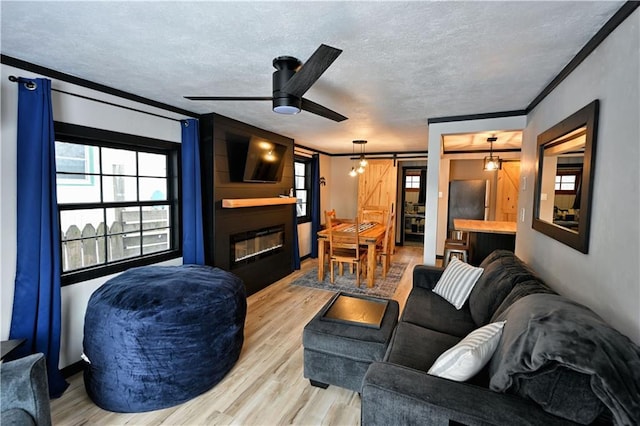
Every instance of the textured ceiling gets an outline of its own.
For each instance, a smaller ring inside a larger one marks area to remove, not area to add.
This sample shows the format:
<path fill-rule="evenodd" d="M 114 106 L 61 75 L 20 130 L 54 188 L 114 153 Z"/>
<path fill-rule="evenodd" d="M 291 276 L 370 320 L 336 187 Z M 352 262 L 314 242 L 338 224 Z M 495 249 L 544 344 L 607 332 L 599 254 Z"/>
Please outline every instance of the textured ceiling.
<path fill-rule="evenodd" d="M 350 153 L 353 139 L 368 139 L 367 152 L 422 151 L 427 149 L 427 118 L 524 109 L 624 3 L 620 1 L 556 2 L 333 2 L 22 2 L 1 1 L 1 53 L 197 113 L 215 112 L 296 139 L 296 143 L 331 153 Z M 271 102 L 200 102 L 185 100 L 183 95 L 242 96 L 271 96 L 272 58 L 287 54 L 305 61 L 322 42 L 345 51 L 304 96 L 350 118 L 340 124 L 305 112 L 288 117 L 271 112 Z"/>

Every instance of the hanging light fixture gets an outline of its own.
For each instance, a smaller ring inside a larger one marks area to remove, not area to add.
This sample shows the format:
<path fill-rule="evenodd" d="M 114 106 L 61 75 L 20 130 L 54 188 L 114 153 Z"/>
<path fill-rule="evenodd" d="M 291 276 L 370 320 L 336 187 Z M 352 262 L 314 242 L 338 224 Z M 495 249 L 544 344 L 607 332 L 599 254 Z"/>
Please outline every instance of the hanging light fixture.
<path fill-rule="evenodd" d="M 354 165 L 352 165 L 352 168 L 349 174 L 352 177 L 356 177 L 357 175 L 358 174 Z M 355 155 L 355 144 L 353 144 L 352 147 L 352 154 Z"/>
<path fill-rule="evenodd" d="M 359 165 L 357 172 L 361 174 L 365 172 L 365 167 L 367 166 L 368 162 L 365 157 L 365 146 L 367 142 L 366 140 L 354 140 L 353 142 L 354 146 L 359 144 L 360 148 Z"/>
<path fill-rule="evenodd" d="M 494 136 L 487 138 L 487 142 L 490 142 L 490 155 L 484 157 L 484 164 L 483 171 L 493 171 L 497 170 L 501 168 L 501 161 L 499 156 L 493 156 L 492 150 L 493 146 L 493 142 L 497 141 L 497 137 Z"/>

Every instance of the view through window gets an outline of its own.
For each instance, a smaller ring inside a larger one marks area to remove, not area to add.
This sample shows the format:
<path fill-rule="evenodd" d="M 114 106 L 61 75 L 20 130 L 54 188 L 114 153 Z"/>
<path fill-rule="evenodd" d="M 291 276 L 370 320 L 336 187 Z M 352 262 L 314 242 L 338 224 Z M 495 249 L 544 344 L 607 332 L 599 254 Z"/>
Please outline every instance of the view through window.
<path fill-rule="evenodd" d="M 91 144 L 65 140 L 56 140 L 55 146 L 56 156 L 57 190 L 61 239 L 62 276 L 89 269 L 93 270 L 176 250 L 174 198 L 170 183 L 175 172 L 171 166 L 171 152 L 152 151 L 139 147 L 103 146 L 92 140 Z M 104 275 L 113 271 L 108 270 L 96 275 Z"/>

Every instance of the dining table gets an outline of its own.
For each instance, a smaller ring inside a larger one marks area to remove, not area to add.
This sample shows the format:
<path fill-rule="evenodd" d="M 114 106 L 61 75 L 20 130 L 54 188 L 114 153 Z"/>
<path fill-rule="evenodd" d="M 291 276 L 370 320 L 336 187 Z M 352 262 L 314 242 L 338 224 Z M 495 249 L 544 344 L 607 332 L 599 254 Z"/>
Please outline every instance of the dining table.
<path fill-rule="evenodd" d="M 364 222 L 359 224 L 360 228 L 358 231 L 358 241 L 360 245 L 366 246 L 368 250 L 367 261 L 367 287 L 372 288 L 375 284 L 376 255 L 375 255 L 376 245 L 383 241 L 386 229 L 385 225 L 377 222 Z M 318 240 L 318 280 L 323 282 L 325 274 L 325 248 L 329 243 L 329 229 L 324 229 L 317 232 Z M 356 232 L 354 223 L 340 223 L 333 227 L 334 230 L 346 232 L 352 230 Z"/>

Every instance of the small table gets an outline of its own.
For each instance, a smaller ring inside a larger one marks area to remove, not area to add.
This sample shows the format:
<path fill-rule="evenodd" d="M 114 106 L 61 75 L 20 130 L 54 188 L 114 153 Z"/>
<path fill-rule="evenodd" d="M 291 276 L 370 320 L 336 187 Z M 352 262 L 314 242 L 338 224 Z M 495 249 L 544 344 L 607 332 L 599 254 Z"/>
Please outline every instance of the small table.
<path fill-rule="evenodd" d="M 304 328 L 303 335 L 304 359 L 304 377 L 308 378 L 313 386 L 325 388 L 331 384 L 359 392 L 365 373 L 372 362 L 382 360 L 398 320 L 399 312 L 398 301 L 344 293 L 338 293 L 331 299 L 324 306 Z"/>
<path fill-rule="evenodd" d="M 386 226 L 382 224 L 376 223 L 374 225 L 366 228 L 358 233 L 358 240 L 360 245 L 366 245 L 369 253 L 374 255 L 367 255 L 367 287 L 372 288 L 375 283 L 375 276 L 376 262 L 375 249 L 377 244 L 383 241 L 386 230 Z M 325 258 L 325 244 L 329 244 L 329 231 L 326 229 L 317 232 L 318 240 L 318 280 L 323 281 L 325 272 L 324 268 Z M 349 223 L 342 223 L 334 226 L 334 230 L 341 231 L 354 225 Z"/>

